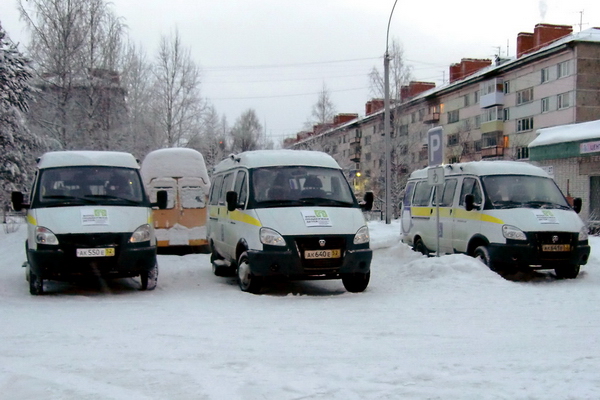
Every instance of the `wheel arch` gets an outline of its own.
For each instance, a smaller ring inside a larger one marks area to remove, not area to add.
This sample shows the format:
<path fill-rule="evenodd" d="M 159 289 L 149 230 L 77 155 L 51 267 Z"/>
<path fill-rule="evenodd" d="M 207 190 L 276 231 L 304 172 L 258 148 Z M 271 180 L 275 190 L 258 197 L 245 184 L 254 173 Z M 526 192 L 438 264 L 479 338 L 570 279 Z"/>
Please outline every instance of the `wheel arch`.
<path fill-rule="evenodd" d="M 236 246 L 235 255 L 235 257 L 236 263 L 238 259 L 239 261 L 240 256 L 249 249 L 248 243 L 245 239 L 241 238 L 238 242 Z"/>
<path fill-rule="evenodd" d="M 480 246 L 488 246 L 489 244 L 489 240 L 484 236 L 480 234 L 475 234 L 469 241 L 467 248 L 467 254 L 471 256 L 474 256 L 475 249 Z"/>

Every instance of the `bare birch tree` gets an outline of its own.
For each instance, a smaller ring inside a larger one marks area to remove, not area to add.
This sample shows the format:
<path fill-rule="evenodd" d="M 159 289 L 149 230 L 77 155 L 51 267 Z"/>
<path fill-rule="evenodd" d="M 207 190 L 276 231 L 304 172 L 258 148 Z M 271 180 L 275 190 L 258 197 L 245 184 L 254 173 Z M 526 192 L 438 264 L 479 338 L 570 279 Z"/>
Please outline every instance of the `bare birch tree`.
<path fill-rule="evenodd" d="M 231 130 L 232 146 L 232 150 L 236 152 L 240 152 L 259 149 L 262 141 L 263 133 L 263 129 L 254 110 L 250 108 L 239 117 Z"/>
<path fill-rule="evenodd" d="M 184 48 L 177 30 L 170 37 L 164 36 L 161 39 L 154 70 L 156 94 L 155 109 L 156 115 L 159 119 L 159 124 L 163 137 L 163 144 L 168 147 L 184 146 L 193 135 L 200 130 L 201 122 L 201 115 L 204 109 L 204 105 L 200 95 L 200 69 L 191 58 L 189 49 Z"/>
<path fill-rule="evenodd" d="M 314 125 L 321 125 L 333 122 L 333 119 L 336 111 L 333 103 L 331 99 L 330 92 L 325 83 L 323 83 L 321 92 L 319 94 L 317 101 L 313 106 L 312 111 L 312 121 Z"/>

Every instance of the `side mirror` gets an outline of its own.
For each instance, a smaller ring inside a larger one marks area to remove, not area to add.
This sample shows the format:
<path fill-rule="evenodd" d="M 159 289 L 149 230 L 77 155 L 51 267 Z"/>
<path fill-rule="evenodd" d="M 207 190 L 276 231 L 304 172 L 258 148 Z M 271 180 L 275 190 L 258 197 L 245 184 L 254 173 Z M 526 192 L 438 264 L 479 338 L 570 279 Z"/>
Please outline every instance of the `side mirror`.
<path fill-rule="evenodd" d="M 230 213 L 231 212 L 235 210 L 237 206 L 237 193 L 234 191 L 228 191 L 226 194 L 226 201 L 227 209 Z"/>
<path fill-rule="evenodd" d="M 364 203 L 361 204 L 361 208 L 365 211 L 371 211 L 372 209 L 373 204 L 374 200 L 374 196 L 373 192 L 366 192 L 364 196 Z"/>
<path fill-rule="evenodd" d="M 22 192 L 15 191 L 11 193 L 11 200 L 12 206 L 15 211 L 20 211 L 24 208 L 28 208 L 29 204 L 24 203 L 24 197 Z"/>
<path fill-rule="evenodd" d="M 469 194 L 465 195 L 465 207 L 466 211 L 472 211 L 474 208 L 474 197 L 472 194 Z"/>
<path fill-rule="evenodd" d="M 160 210 L 165 209 L 167 208 L 168 200 L 168 194 L 166 190 L 161 190 L 157 192 L 157 202 L 150 205 L 153 206 L 157 206 Z"/>
<path fill-rule="evenodd" d="M 573 202 L 573 209 L 576 213 L 580 213 L 580 212 L 582 208 L 582 199 L 580 198 L 575 198 Z"/>

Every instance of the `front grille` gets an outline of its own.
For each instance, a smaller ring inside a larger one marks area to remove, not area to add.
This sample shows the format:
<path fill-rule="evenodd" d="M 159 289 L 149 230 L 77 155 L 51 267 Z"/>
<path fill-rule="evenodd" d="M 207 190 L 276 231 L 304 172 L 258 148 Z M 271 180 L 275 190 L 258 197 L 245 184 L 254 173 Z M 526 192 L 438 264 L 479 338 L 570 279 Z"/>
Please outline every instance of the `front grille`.
<path fill-rule="evenodd" d="M 115 248 L 116 252 L 115 256 L 118 257 L 120 252 L 119 250 L 126 244 L 130 236 L 128 233 L 87 233 L 85 234 L 71 234 L 57 235 L 60 246 L 68 258 L 76 258 L 76 249 L 81 248 Z M 101 262 L 113 263 L 115 258 L 110 257 L 105 260 Z"/>
<path fill-rule="evenodd" d="M 329 272 L 333 272 L 340 268 L 343 263 L 343 259 L 346 249 L 346 241 L 344 237 L 336 236 L 313 236 L 309 237 L 304 237 L 296 238 L 295 242 L 300 255 L 303 267 L 306 272 L 320 272 L 324 273 Z M 305 259 L 305 250 L 331 250 L 333 249 L 339 249 L 342 255 L 340 258 L 322 259 Z M 320 241 L 324 240 L 324 246 L 321 246 Z"/>
<path fill-rule="evenodd" d="M 566 232 L 538 232 L 533 234 L 533 243 L 536 248 L 541 259 L 550 260 L 555 260 L 568 259 L 570 256 L 572 251 L 574 251 L 577 245 L 578 234 Z M 569 245 L 570 249 L 569 251 L 543 251 L 543 245 Z"/>

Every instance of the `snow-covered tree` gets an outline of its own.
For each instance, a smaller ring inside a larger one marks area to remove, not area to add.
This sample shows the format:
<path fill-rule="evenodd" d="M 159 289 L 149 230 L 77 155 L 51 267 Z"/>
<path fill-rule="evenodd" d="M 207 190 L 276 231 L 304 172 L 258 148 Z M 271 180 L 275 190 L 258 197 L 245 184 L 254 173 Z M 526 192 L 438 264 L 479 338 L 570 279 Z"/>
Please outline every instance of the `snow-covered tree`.
<path fill-rule="evenodd" d="M 112 13 L 106 0 L 18 0 L 22 19 L 26 22 L 31 34 L 31 40 L 28 47 L 37 74 L 35 86 L 39 89 L 36 95 L 35 110 L 28 114 L 31 129 L 35 132 L 46 134 L 54 139 L 65 149 L 79 148 L 98 149 L 122 149 L 129 137 L 125 131 L 126 121 L 125 92 L 121 86 L 117 63 L 121 55 L 121 38 L 123 34 L 123 23 Z"/>
<path fill-rule="evenodd" d="M 0 155 L 0 203 L 3 207 L 7 205 L 9 200 L 9 193 L 14 190 L 26 190 L 29 183 L 34 166 L 34 161 L 42 150 L 42 141 L 31 133 L 27 128 L 21 114 L 27 110 L 32 90 L 30 83 L 32 76 L 28 61 L 10 40 L 0 24 L 0 146 L 1 150 Z"/>
<path fill-rule="evenodd" d="M 333 120 L 335 113 L 335 107 L 331 99 L 330 93 L 325 83 L 323 83 L 322 89 L 318 97 L 317 102 L 313 105 L 312 112 L 312 120 L 313 125 L 320 125 L 329 123 L 333 122 Z"/>
<path fill-rule="evenodd" d="M 232 150 L 235 152 L 240 152 L 259 149 L 263 139 L 263 135 L 264 135 L 262 126 L 259 121 L 254 109 L 248 109 L 239 117 L 231 130 L 232 146 Z"/>
<path fill-rule="evenodd" d="M 187 141 L 200 130 L 202 114 L 204 110 L 204 104 L 200 94 L 200 68 L 193 62 L 189 49 L 184 48 L 177 30 L 169 37 L 163 36 L 160 43 L 154 71 L 155 79 L 156 95 L 154 107 L 155 114 L 159 119 L 159 124 L 163 139 L 163 145 L 169 147 L 186 145 Z"/>

